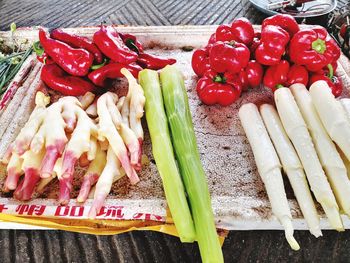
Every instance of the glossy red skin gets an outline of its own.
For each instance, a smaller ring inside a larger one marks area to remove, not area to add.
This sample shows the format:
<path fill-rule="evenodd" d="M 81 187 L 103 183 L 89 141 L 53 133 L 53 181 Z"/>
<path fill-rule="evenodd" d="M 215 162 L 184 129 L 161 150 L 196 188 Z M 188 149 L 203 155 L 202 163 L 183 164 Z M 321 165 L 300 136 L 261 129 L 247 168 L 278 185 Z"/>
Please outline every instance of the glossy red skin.
<path fill-rule="evenodd" d="M 96 85 L 102 87 L 107 87 L 110 79 L 111 79 L 121 78 L 125 76 L 119 71 L 123 68 L 125 68 L 136 78 L 138 78 L 138 74 L 142 69 L 139 65 L 135 64 L 129 64 L 125 65 L 120 63 L 114 63 L 112 62 L 98 69 L 91 72 L 88 76 L 89 79 Z"/>
<path fill-rule="evenodd" d="M 253 42 L 254 34 L 254 30 L 252 24 L 245 18 L 238 18 L 240 19 L 235 19 L 231 25 L 221 25 L 217 28 L 215 36 L 215 42 L 218 41 L 236 41 L 240 43 L 242 43 L 248 46 Z M 209 43 L 214 43 L 210 41 Z"/>
<path fill-rule="evenodd" d="M 112 26 L 101 25 L 101 29 L 94 33 L 93 40 L 94 42 L 105 56 L 116 62 L 124 64 L 129 64 L 136 61 L 138 56 L 137 53 L 129 49 L 124 43 L 122 39 Z"/>
<path fill-rule="evenodd" d="M 132 50 L 135 51 L 137 53 L 142 53 L 143 51 L 143 45 L 137 40 L 136 36 L 132 35 L 133 34 L 119 33 L 119 34 L 123 41 L 126 46 L 129 39 L 132 40 L 132 41 L 137 48 L 137 52 L 136 50 Z"/>
<path fill-rule="evenodd" d="M 168 65 L 171 65 L 176 63 L 176 60 L 172 58 L 165 58 L 158 56 L 144 53 L 140 53 L 137 59 L 137 62 L 141 67 L 154 70 L 158 70 L 163 68 Z"/>
<path fill-rule="evenodd" d="M 194 71 L 197 76 L 202 77 L 206 71 L 210 70 L 209 55 L 208 49 L 204 48 L 201 49 L 198 49 L 193 52 L 191 63 L 193 71 Z"/>
<path fill-rule="evenodd" d="M 216 37 L 216 33 L 215 33 L 211 34 L 211 35 L 208 41 L 208 45 L 213 44 L 216 42 L 217 42 Z"/>
<path fill-rule="evenodd" d="M 340 96 L 343 90 L 343 85 L 341 81 L 338 77 L 335 76 L 331 79 L 327 76 L 323 74 L 315 74 L 310 77 L 309 85 L 310 85 L 319 80 L 323 80 L 327 82 L 328 85 L 331 89 L 334 96 L 336 97 Z"/>
<path fill-rule="evenodd" d="M 294 34 L 296 34 L 300 29 L 300 28 L 297 22 L 293 16 L 286 14 L 279 14 L 272 16 L 265 19 L 264 20 L 262 24 L 262 28 L 266 27 L 267 25 L 271 25 L 278 26 L 282 28 L 288 32 L 291 38 Z"/>
<path fill-rule="evenodd" d="M 86 50 L 81 48 L 77 49 L 72 47 L 65 43 L 48 37 L 46 33 L 43 29 L 39 29 L 39 38 L 41 45 L 48 56 L 63 69 L 68 73 L 74 76 L 86 76 L 88 73 L 93 62 L 94 58 L 92 54 Z"/>
<path fill-rule="evenodd" d="M 244 44 L 236 42 L 231 45 L 229 43 L 225 42 L 218 41 L 210 47 L 209 56 L 210 68 L 217 72 L 222 73 L 226 72 L 237 73 L 248 64 L 250 56 L 250 52 L 248 48 Z"/>
<path fill-rule="evenodd" d="M 69 75 L 56 64 L 46 64 L 42 67 L 41 76 L 42 81 L 49 87 L 61 93 L 68 96 L 78 96 L 83 95 L 88 91 L 92 92 L 96 92 L 96 87 L 90 82 L 83 79 L 79 77 Z"/>
<path fill-rule="evenodd" d="M 290 60 L 296 64 L 305 66 L 307 70 L 315 72 L 320 70 L 335 61 L 337 61 L 340 56 L 340 49 L 337 45 L 335 41 L 329 37 L 327 31 L 322 27 L 316 27 L 318 28 L 301 30 L 294 35 L 290 42 L 289 48 L 289 52 Z M 323 54 L 316 51 L 312 49 L 312 43 L 319 39 L 325 41 L 326 49 Z"/>
<path fill-rule="evenodd" d="M 276 65 L 275 65 L 268 67 L 266 71 L 263 80 L 264 87 L 265 86 L 269 88 L 274 92 L 278 87 L 278 85 L 283 85 L 287 82 L 289 70 L 290 68 L 288 61 L 284 60 L 282 60 Z"/>
<path fill-rule="evenodd" d="M 73 34 L 71 34 L 64 32 L 60 29 L 55 29 L 50 33 L 51 38 L 62 41 L 63 42 L 73 47 L 78 48 L 82 48 L 88 51 L 93 54 L 95 62 L 99 64 L 103 62 L 103 56 L 101 52 L 93 42 L 89 39 L 85 37 L 80 36 Z"/>
<path fill-rule="evenodd" d="M 207 105 L 211 105 L 218 104 L 222 106 L 227 106 L 235 102 L 239 98 L 242 91 L 241 85 L 239 81 L 234 81 L 233 79 L 229 81 L 231 83 L 218 83 L 213 80 L 217 73 L 213 71 L 208 71 L 198 82 L 196 88 L 197 93 L 200 99 L 203 103 Z"/>
<path fill-rule="evenodd" d="M 285 85 L 289 87 L 290 86 L 293 84 L 300 83 L 306 86 L 307 86 L 309 80 L 309 76 L 308 72 L 304 66 L 302 66 L 294 64 L 290 67 Z"/>
<path fill-rule="evenodd" d="M 257 61 L 253 60 L 250 60 L 244 70 L 246 71 L 249 87 L 253 87 L 252 88 L 260 86 L 260 85 L 262 82 L 264 71 L 263 67 Z"/>
<path fill-rule="evenodd" d="M 281 59 L 285 52 L 286 47 L 289 42 L 289 36 L 288 32 L 281 28 L 276 26 L 270 25 L 266 25 L 262 30 L 260 43 L 257 47 L 255 51 L 255 58 L 260 64 L 265 65 L 275 65 L 279 63 Z"/>
<path fill-rule="evenodd" d="M 37 55 L 37 60 L 42 63 L 45 64 L 51 64 L 55 63 L 45 52 L 40 56 Z"/>

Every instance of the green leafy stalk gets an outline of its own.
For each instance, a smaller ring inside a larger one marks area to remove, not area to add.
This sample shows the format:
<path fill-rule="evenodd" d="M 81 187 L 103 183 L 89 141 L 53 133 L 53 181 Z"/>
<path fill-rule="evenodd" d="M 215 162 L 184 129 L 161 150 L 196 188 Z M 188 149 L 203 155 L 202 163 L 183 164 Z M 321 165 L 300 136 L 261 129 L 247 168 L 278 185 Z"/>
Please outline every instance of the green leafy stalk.
<path fill-rule="evenodd" d="M 171 142 L 167 120 L 164 108 L 158 74 L 156 71 L 146 69 L 139 73 L 139 82 L 143 89 L 146 98 L 145 109 L 146 118 L 151 138 L 153 155 L 155 159 L 158 170 L 162 179 L 165 193 L 169 208 L 180 238 L 182 242 L 193 242 L 195 239 L 195 230 L 192 218 L 181 177 L 177 167 Z"/>
<path fill-rule="evenodd" d="M 182 75 L 175 66 L 166 66 L 160 73 L 163 97 L 167 116 L 170 128 L 173 144 L 181 173 L 189 199 L 196 232 L 197 239 L 201 255 L 203 262 L 223 262 L 223 257 L 219 241 L 216 230 L 209 192 L 205 173 L 201 163 L 196 141 L 188 99 Z"/>

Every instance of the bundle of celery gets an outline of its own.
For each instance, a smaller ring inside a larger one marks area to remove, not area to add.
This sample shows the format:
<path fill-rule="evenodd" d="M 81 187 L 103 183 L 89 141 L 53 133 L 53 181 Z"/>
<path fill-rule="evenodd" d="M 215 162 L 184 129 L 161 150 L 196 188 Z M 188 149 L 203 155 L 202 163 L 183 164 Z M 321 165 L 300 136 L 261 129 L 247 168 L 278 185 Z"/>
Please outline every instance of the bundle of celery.
<path fill-rule="evenodd" d="M 183 79 L 179 71 L 173 66 L 167 66 L 161 71 L 160 76 L 163 96 L 167 120 L 165 118 L 163 106 L 163 101 L 160 94 L 158 76 L 155 71 L 142 71 L 139 76 L 141 84 L 145 90 L 146 104 L 146 117 L 151 136 L 154 156 L 159 170 L 162 176 L 167 199 L 172 214 L 174 218 L 174 222 L 179 232 L 184 230 L 183 226 L 193 222 L 189 219 L 179 218 L 176 221 L 174 214 L 178 213 L 180 209 L 184 209 L 184 205 L 181 198 L 177 202 L 175 202 L 167 196 L 183 195 L 182 187 L 177 184 L 169 183 L 173 181 L 178 181 L 177 171 L 172 162 L 165 162 L 164 158 L 173 159 L 173 154 L 168 131 L 167 122 L 168 120 L 173 145 L 180 172 L 188 197 L 195 229 L 195 233 L 203 262 L 223 262 L 223 257 L 215 226 L 210 197 L 205 173 L 202 166 L 199 155 L 190 112 L 188 103 L 188 99 Z M 188 222 L 180 222 L 186 220 Z"/>

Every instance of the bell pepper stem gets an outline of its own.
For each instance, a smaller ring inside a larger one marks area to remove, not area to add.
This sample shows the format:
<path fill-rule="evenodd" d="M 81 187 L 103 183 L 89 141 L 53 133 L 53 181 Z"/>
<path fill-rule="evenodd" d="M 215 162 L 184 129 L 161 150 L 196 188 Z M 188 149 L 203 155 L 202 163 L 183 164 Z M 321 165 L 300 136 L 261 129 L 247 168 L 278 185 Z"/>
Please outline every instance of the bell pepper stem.
<path fill-rule="evenodd" d="M 326 43 L 325 41 L 321 39 L 318 39 L 312 42 L 312 49 L 321 54 L 324 54 L 326 50 Z"/>
<path fill-rule="evenodd" d="M 276 90 L 277 89 L 285 87 L 281 84 L 277 84 L 276 86 Z"/>
<path fill-rule="evenodd" d="M 223 76 L 219 74 L 217 74 L 213 79 L 214 82 L 221 83 L 225 83 L 226 82 L 226 78 Z"/>
<path fill-rule="evenodd" d="M 334 69 L 332 65 L 330 64 L 328 64 L 327 67 L 329 71 L 328 76 L 332 81 L 334 74 Z"/>

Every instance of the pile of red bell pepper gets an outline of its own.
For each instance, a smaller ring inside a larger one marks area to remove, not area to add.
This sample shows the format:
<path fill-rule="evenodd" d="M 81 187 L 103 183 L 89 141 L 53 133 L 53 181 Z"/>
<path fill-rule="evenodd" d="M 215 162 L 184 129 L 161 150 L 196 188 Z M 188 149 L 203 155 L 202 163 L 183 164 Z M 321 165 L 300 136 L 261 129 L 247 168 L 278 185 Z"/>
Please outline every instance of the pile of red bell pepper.
<path fill-rule="evenodd" d="M 256 32 L 250 22 L 246 18 L 235 19 L 231 25 L 220 25 L 211 36 L 207 45 L 203 48 L 195 50 L 192 57 L 192 68 L 199 78 L 196 88 L 198 95 L 202 102 L 209 105 L 218 104 L 224 106 L 232 104 L 240 97 L 242 91 L 259 86 L 263 84 L 273 91 L 282 86 L 289 86 L 295 83 L 302 83 L 307 86 L 320 79 L 327 81 L 335 96 L 339 96 L 342 91 L 342 83 L 334 74 L 340 54 L 340 49 L 324 28 L 320 27 L 301 30 L 295 19 L 291 15 L 280 14 L 264 19 L 261 28 L 261 32 Z"/>
<path fill-rule="evenodd" d="M 109 26 L 101 25 L 100 29 L 95 33 L 92 40 L 88 38 L 72 34 L 67 33 L 59 29 L 55 29 L 49 34 L 43 29 L 39 29 L 39 42 L 34 43 L 34 50 L 36 51 L 38 60 L 44 64 L 41 74 L 41 78 L 46 85 L 52 89 L 60 92 L 64 95 L 71 95 L 75 96 L 84 95 L 87 91 L 99 93 L 110 87 L 111 83 L 114 79 L 123 77 L 120 71 L 122 68 L 126 68 L 137 78 L 139 71 L 145 68 L 156 70 L 163 68 L 167 65 L 176 63 L 176 60 L 171 58 L 164 58 L 150 54 L 145 53 L 142 45 L 134 35 L 118 33 L 113 26 Z"/>

